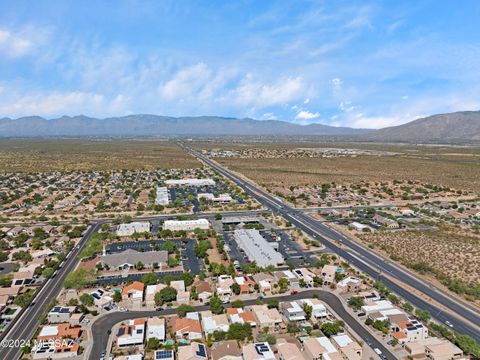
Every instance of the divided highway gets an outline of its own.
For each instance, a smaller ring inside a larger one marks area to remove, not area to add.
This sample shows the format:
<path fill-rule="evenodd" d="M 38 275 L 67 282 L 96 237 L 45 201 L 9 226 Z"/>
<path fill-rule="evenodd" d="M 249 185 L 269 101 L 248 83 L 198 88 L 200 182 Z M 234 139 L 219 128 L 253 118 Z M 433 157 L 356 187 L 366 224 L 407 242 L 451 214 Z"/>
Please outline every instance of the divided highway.
<path fill-rule="evenodd" d="M 371 277 L 384 283 L 393 291 L 417 307 L 429 311 L 435 319 L 443 323 L 450 321 L 456 331 L 470 336 L 480 342 L 480 313 L 472 307 L 424 282 L 395 264 L 372 252 L 321 222 L 312 218 L 300 210 L 287 206 L 279 199 L 231 172 L 197 151 L 180 144 L 180 146 L 207 165 L 234 182 L 263 205 L 271 210 L 279 213 L 293 224 L 314 238 L 319 240 L 334 252 Z M 399 284 L 399 282 L 406 284 L 417 291 L 431 298 L 450 311 L 445 311 L 435 304 L 421 298 Z M 341 247 L 336 243 L 344 244 L 348 249 Z"/>

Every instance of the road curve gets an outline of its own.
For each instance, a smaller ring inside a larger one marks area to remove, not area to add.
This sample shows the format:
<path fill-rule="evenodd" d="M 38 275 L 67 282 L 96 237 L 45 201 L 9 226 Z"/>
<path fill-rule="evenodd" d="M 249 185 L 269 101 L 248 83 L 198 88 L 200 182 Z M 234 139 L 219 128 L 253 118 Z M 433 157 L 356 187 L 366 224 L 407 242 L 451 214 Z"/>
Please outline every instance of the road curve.
<path fill-rule="evenodd" d="M 386 355 L 387 359 L 397 359 L 381 342 L 376 340 L 368 330 L 363 327 L 359 320 L 350 314 L 345 308 L 341 300 L 334 294 L 324 290 L 312 289 L 310 290 L 302 291 L 294 295 L 285 295 L 265 298 L 264 301 L 267 302 L 271 299 L 275 299 L 281 301 L 289 301 L 316 297 L 327 304 L 345 323 L 354 332 L 366 343 L 371 342 L 373 348 L 378 348 Z M 92 348 L 89 358 L 91 360 L 99 360 L 101 352 L 105 350 L 108 343 L 109 335 L 108 331 L 116 324 L 124 320 L 138 318 L 146 317 L 171 315 L 176 313 L 176 309 L 171 308 L 161 311 L 115 312 L 106 315 L 96 320 L 92 325 L 92 337 L 94 342 Z M 209 306 L 202 305 L 195 307 L 195 311 L 209 310 Z M 257 303 L 256 299 L 243 301 L 246 306 L 253 305 Z M 229 303 L 224 307 L 232 307 Z"/>

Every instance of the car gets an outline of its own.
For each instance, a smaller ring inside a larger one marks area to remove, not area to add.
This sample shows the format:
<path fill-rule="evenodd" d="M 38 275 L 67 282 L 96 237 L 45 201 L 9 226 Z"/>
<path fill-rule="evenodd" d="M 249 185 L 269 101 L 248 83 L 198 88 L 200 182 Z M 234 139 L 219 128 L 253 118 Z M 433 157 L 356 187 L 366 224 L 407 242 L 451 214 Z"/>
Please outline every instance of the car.
<path fill-rule="evenodd" d="M 162 311 L 165 309 L 163 307 L 160 307 L 156 308 L 156 311 Z"/>
<path fill-rule="evenodd" d="M 298 293 L 298 291 L 296 290 L 292 290 L 290 293 L 290 295 L 294 295 Z"/>
<path fill-rule="evenodd" d="M 448 327 L 453 328 L 454 327 L 452 323 L 447 320 L 446 322 L 445 320 L 445 323 Z"/>
<path fill-rule="evenodd" d="M 375 353 L 380 356 L 382 355 L 382 351 L 378 348 L 374 348 Z"/>
<path fill-rule="evenodd" d="M 369 347 L 370 346 L 371 348 L 372 344 L 372 341 L 369 339 L 366 340 L 366 341 Z"/>
<path fill-rule="evenodd" d="M 128 309 L 124 307 L 120 307 L 119 310 L 121 312 L 128 312 Z"/>

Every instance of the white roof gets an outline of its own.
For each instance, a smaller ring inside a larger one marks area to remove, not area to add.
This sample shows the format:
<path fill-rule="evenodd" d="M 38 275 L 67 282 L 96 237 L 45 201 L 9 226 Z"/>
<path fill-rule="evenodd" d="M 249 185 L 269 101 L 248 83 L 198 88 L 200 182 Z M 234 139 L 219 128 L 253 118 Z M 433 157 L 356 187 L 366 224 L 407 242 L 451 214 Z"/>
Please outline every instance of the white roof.
<path fill-rule="evenodd" d="M 338 335 L 336 336 L 332 336 L 332 338 L 338 345 L 338 346 L 342 348 L 353 342 L 353 340 L 347 335 Z"/>
<path fill-rule="evenodd" d="M 251 261 L 255 261 L 259 267 L 265 267 L 271 265 L 276 266 L 284 262 L 283 256 L 273 248 L 271 244 L 265 240 L 258 230 L 252 229 L 240 229 L 234 231 L 234 238 L 239 247 L 243 249 Z"/>
<path fill-rule="evenodd" d="M 46 336 L 54 336 L 58 334 L 58 327 L 56 326 L 48 326 L 48 325 L 43 327 L 39 335 L 37 335 L 41 337 Z"/>
<path fill-rule="evenodd" d="M 338 352 L 334 346 L 331 342 L 327 337 L 317 337 L 316 339 L 320 344 L 322 346 L 326 349 L 328 353 Z"/>

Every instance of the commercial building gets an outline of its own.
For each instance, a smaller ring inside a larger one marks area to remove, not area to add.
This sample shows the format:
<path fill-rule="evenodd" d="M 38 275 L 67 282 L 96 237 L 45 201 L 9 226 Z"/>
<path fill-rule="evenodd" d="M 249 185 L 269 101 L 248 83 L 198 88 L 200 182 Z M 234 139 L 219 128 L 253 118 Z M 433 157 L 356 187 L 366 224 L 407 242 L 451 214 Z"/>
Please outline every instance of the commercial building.
<path fill-rule="evenodd" d="M 155 264 L 159 267 L 166 266 L 168 259 L 168 252 L 163 250 L 159 251 L 138 252 L 138 251 L 132 249 L 128 249 L 120 253 L 110 254 L 103 255 L 100 260 L 102 264 L 112 270 L 122 270 L 133 269 L 138 262 L 141 262 L 145 268 L 152 268 Z"/>
<path fill-rule="evenodd" d="M 169 193 L 167 187 L 157 187 L 156 194 L 155 204 L 158 205 L 168 205 L 170 201 Z"/>
<path fill-rule="evenodd" d="M 211 193 L 199 193 L 197 196 L 198 199 L 206 199 L 206 200 L 215 202 L 220 203 L 228 203 L 232 201 L 233 200 L 231 196 L 227 193 L 221 194 L 217 196 Z"/>
<path fill-rule="evenodd" d="M 208 230 L 210 227 L 210 222 L 206 219 L 198 219 L 194 220 L 165 220 L 163 227 L 164 230 L 179 231 L 193 231 L 196 229 Z"/>
<path fill-rule="evenodd" d="M 171 187 L 178 186 L 203 187 L 204 186 L 214 186 L 216 182 L 212 179 L 208 178 L 205 179 L 178 179 L 166 180 L 166 185 Z"/>
<path fill-rule="evenodd" d="M 150 232 L 151 225 L 150 222 L 132 222 L 130 223 L 125 223 L 119 224 L 116 230 L 117 235 L 122 237 L 127 236 L 131 236 L 136 233 L 143 233 Z"/>
<path fill-rule="evenodd" d="M 250 261 L 255 261 L 258 266 L 262 267 L 282 265 L 285 261 L 282 255 L 273 248 L 273 246 L 266 241 L 256 229 L 240 229 L 234 231 L 234 238 L 239 247 L 246 253 Z"/>

